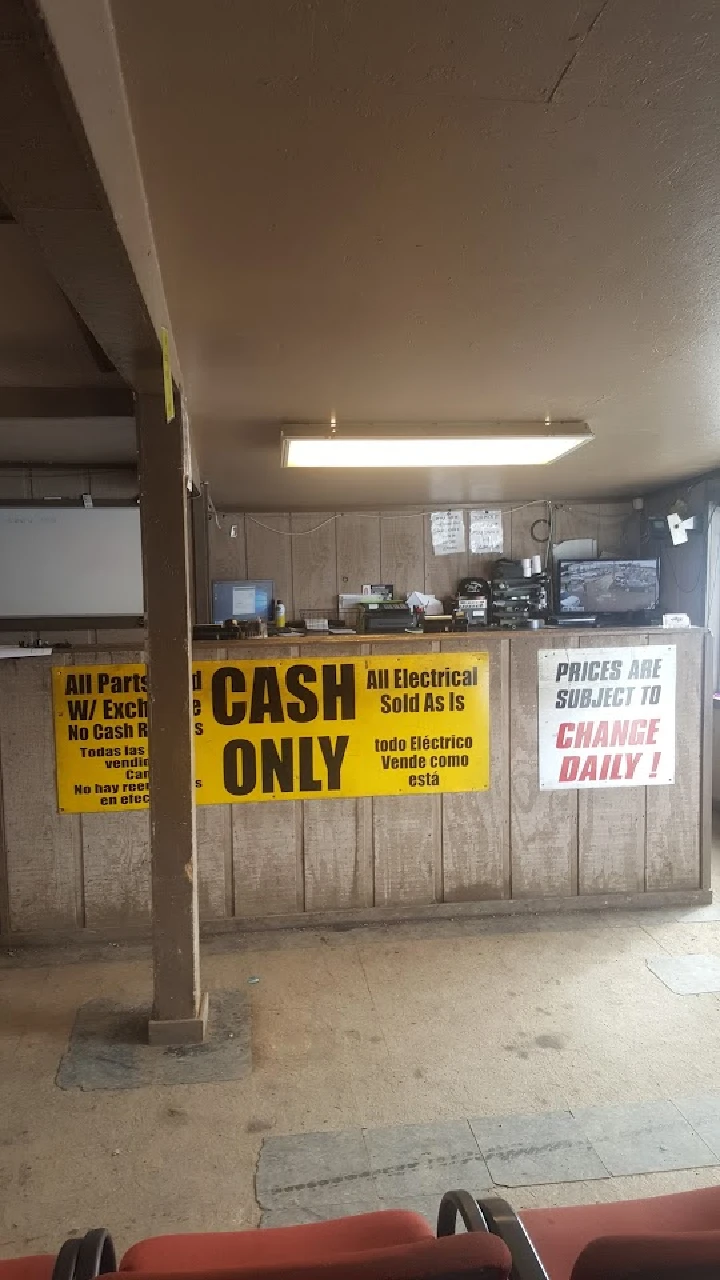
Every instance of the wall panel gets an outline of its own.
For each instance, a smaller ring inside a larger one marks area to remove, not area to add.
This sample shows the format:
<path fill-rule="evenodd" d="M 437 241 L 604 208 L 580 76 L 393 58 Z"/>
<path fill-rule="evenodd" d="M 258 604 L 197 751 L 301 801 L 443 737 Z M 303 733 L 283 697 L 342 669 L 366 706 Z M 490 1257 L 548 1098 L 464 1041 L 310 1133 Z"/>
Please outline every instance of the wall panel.
<path fill-rule="evenodd" d="M 337 574 L 336 519 L 327 513 L 291 514 L 293 586 L 294 610 L 301 614 L 303 610 L 317 610 L 333 614 L 337 606 Z"/>
<path fill-rule="evenodd" d="M 583 894 L 634 893 L 643 891 L 645 876 L 645 825 L 646 789 L 639 787 L 578 789 L 579 892 Z M 577 643 L 579 648 L 597 648 L 628 644 L 627 634 L 606 631 L 580 637 Z M 646 642 L 646 636 L 635 635 L 632 642 L 639 645 Z"/>
<path fill-rule="evenodd" d="M 275 597 L 285 603 L 288 618 L 292 618 L 295 606 L 293 595 L 292 572 L 292 540 L 290 536 L 290 516 L 286 513 L 254 513 L 245 517 L 247 568 L 248 578 L 252 580 L 273 580 L 275 589 Z M 212 563 L 210 569 L 210 579 L 214 576 Z"/>
<path fill-rule="evenodd" d="M 10 926 L 15 931 L 70 929 L 84 925 L 80 864 L 81 856 L 80 817 L 57 813 L 50 663 L 40 659 L 0 661 L 0 766 L 2 773 L 3 823 L 8 877 L 7 892 Z M 65 665 L 67 656 L 56 655 L 55 664 Z"/>
<path fill-rule="evenodd" d="M 442 652 L 487 651 L 490 657 L 490 719 L 491 735 L 490 790 L 482 792 L 446 794 L 442 797 L 442 844 L 444 901 L 451 902 L 506 898 L 510 896 L 509 791 L 509 725 L 507 712 L 509 704 L 509 640 L 495 635 L 484 638 L 481 633 L 477 638 L 447 639 L 442 641 Z"/>
<path fill-rule="evenodd" d="M 577 892 L 577 792 L 540 791 L 538 783 L 538 691 L 537 650 L 559 644 L 556 638 L 532 632 L 514 634 L 510 644 L 510 717 L 511 857 L 512 897 L 517 898 L 552 896 L 571 896 Z M 575 636 L 568 636 L 567 647 L 575 647 Z"/>

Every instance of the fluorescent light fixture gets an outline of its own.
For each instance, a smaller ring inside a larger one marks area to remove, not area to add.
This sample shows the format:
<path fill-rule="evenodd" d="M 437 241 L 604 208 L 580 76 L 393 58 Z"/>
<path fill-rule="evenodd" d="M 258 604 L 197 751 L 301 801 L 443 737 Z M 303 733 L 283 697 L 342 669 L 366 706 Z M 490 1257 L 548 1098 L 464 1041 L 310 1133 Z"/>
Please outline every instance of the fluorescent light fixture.
<path fill-rule="evenodd" d="M 332 427 L 329 432 L 316 426 L 294 428 L 282 434 L 282 467 L 293 468 L 396 468 L 502 466 L 520 465 L 525 466 L 543 465 L 554 461 L 594 438 L 586 423 L 570 422 L 552 424 L 532 423 L 452 424 L 399 427 L 393 424 L 383 428 L 375 424 Z"/>

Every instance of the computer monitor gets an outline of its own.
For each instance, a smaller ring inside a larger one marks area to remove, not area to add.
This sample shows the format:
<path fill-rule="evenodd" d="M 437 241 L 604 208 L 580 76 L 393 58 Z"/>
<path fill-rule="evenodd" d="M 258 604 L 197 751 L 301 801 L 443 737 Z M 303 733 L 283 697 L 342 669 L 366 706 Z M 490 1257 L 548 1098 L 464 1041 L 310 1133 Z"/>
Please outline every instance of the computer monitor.
<path fill-rule="evenodd" d="M 271 611 L 273 603 L 274 585 L 273 581 L 216 581 L 212 583 L 213 606 L 213 622 L 219 625 L 229 620 L 246 621 L 257 619 L 271 620 Z"/>
<path fill-rule="evenodd" d="M 655 611 L 659 604 L 659 567 L 657 559 L 560 560 L 559 565 L 559 588 L 558 604 L 560 614 L 646 614 Z"/>

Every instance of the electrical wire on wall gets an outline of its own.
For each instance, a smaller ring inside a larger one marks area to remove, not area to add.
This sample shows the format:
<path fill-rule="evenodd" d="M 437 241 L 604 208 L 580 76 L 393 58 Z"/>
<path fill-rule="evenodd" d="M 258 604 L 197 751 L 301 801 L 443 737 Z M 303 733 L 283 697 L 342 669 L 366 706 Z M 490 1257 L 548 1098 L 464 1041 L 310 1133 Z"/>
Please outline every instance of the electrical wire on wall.
<path fill-rule="evenodd" d="M 266 524 L 247 512 L 245 518 L 260 528 L 277 535 L 290 538 L 304 537 L 316 532 L 327 525 L 343 518 L 348 513 L 338 512 L 330 515 L 316 525 L 306 530 L 281 530 Z M 413 515 L 429 516 L 446 508 L 439 504 L 431 509 L 412 509 L 399 513 L 357 511 L 351 513 L 355 517 L 365 517 L 376 520 L 379 514 L 381 521 L 404 520 Z M 551 505 L 541 498 L 517 506 L 507 507 L 494 507 L 495 510 L 500 510 L 503 515 L 525 510 L 537 505 Z M 451 510 L 470 510 L 477 509 L 478 503 L 452 504 Z"/>

